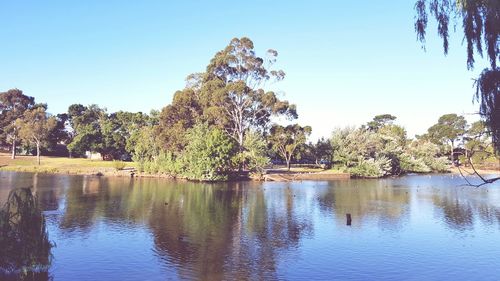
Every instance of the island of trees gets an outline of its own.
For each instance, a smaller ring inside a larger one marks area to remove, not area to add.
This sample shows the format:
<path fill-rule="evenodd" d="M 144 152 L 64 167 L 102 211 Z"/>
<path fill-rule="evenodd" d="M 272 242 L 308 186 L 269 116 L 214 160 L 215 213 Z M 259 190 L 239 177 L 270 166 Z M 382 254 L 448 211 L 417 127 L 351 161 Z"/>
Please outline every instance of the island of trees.
<path fill-rule="evenodd" d="M 261 176 L 272 164 L 282 163 L 289 171 L 292 163 L 301 163 L 348 173 L 360 177 L 382 177 L 414 172 L 421 173 L 447 171 L 451 165 L 470 163 L 497 163 L 488 120 L 468 124 L 464 117 L 454 114 L 444 115 L 424 134 L 413 139 L 408 138 L 405 128 L 397 123 L 397 117 L 390 114 L 379 114 L 360 127 L 336 128 L 329 138 L 322 138 L 313 143 L 307 141 L 313 128 L 293 123 L 298 118 L 297 107 L 266 87 L 269 82 L 278 82 L 285 78 L 285 71 L 273 68 L 279 53 L 269 49 L 263 57 L 256 54 L 253 42 L 247 38 L 235 38 L 222 50 L 216 53 L 207 66 L 205 72 L 187 76 L 185 88 L 176 92 L 171 103 L 159 111 L 154 110 L 149 113 L 120 111 L 112 113 L 97 105 L 72 104 L 65 113 L 54 115 L 47 113 L 47 104 L 37 102 L 17 88 L 0 93 L 0 146 L 10 151 L 12 159 L 19 152 L 36 154 L 40 165 L 40 154 L 73 157 L 88 157 L 98 153 L 105 160 L 132 161 L 140 173 L 163 174 L 195 180 L 211 181 L 226 180 L 232 176 L 248 172 Z"/>

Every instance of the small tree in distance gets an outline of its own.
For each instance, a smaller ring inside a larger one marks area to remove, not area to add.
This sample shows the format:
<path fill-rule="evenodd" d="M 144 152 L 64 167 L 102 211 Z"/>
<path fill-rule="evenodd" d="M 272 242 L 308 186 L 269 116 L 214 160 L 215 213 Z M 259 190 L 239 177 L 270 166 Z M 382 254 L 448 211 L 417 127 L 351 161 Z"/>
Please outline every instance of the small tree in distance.
<path fill-rule="evenodd" d="M 285 127 L 280 125 L 275 125 L 271 128 L 270 133 L 269 140 L 275 152 L 279 154 L 286 161 L 287 169 L 289 172 L 291 160 L 297 150 L 298 147 L 306 143 L 306 141 L 312 130 L 310 126 L 301 127 L 299 124 L 295 124 L 293 125 L 289 125 Z"/>
<path fill-rule="evenodd" d="M 44 107 L 41 106 L 25 112 L 22 119 L 20 118 L 16 120 L 16 125 L 17 123 L 20 129 L 20 134 L 22 138 L 29 142 L 35 143 L 37 152 L 37 162 L 40 166 L 40 148 L 42 143 L 48 139 L 50 133 L 57 123 L 56 119 L 53 117 L 48 117 L 46 111 Z"/>

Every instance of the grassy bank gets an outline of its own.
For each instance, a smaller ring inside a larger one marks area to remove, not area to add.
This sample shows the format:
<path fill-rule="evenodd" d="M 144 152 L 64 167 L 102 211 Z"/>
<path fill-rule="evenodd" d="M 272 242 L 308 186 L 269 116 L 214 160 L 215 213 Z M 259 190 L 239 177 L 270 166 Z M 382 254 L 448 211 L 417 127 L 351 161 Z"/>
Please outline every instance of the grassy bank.
<path fill-rule="evenodd" d="M 119 175 L 124 172 L 117 170 L 117 166 L 124 166 L 125 169 L 135 168 L 135 163 L 131 162 L 121 162 L 124 164 L 120 164 L 112 161 L 93 160 L 78 158 L 52 157 L 42 156 L 40 165 L 37 166 L 36 157 L 32 156 L 17 156 L 16 159 L 10 159 L 10 155 L 6 154 L 0 154 L 0 170 L 23 172 L 32 172 L 51 173 L 70 174 L 93 175 L 97 174 L 108 175 Z"/>

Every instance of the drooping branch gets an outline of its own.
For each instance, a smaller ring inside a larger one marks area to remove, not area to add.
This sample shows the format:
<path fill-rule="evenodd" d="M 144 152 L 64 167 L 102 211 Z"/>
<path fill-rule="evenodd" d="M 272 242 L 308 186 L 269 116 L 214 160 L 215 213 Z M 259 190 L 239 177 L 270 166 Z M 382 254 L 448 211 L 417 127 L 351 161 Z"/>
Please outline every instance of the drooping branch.
<path fill-rule="evenodd" d="M 477 184 L 472 184 L 463 173 L 459 165 L 458 168 L 459 172 L 463 179 L 467 182 L 466 186 L 479 187 L 489 184 L 491 184 L 499 180 L 500 180 L 500 177 L 488 178 L 486 178 L 479 173 L 474 166 L 473 162 L 472 164 L 471 156 L 468 156 L 467 159 L 468 163 L 474 172 L 468 174 L 473 175 L 474 175 L 478 177 L 481 181 L 481 183 Z"/>

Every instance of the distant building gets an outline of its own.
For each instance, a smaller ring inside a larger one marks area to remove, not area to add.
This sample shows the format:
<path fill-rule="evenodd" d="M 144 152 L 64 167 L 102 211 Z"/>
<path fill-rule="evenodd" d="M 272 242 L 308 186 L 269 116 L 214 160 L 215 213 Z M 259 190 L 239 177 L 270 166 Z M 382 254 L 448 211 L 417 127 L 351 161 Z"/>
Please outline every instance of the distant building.
<path fill-rule="evenodd" d="M 85 152 L 85 156 L 87 159 L 94 160 L 102 160 L 103 158 L 101 154 L 102 153 L 87 151 Z"/>

